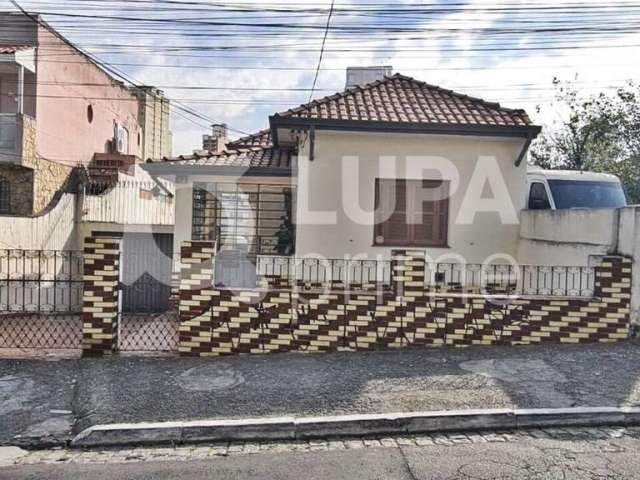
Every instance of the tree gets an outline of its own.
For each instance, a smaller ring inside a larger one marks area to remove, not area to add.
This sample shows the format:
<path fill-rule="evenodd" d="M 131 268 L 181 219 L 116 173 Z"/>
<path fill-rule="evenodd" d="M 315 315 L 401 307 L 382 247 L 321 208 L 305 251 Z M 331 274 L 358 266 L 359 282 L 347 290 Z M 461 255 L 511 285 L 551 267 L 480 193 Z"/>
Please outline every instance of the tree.
<path fill-rule="evenodd" d="M 572 85 L 564 85 L 554 78 L 556 88 L 555 105 L 567 111 L 564 120 L 558 124 L 547 126 L 532 147 L 531 154 L 531 162 L 535 165 L 548 169 L 588 170 L 612 173 L 620 177 L 632 203 L 640 203 L 640 90 L 635 84 L 630 83 L 613 94 L 602 93 L 583 99 Z"/>

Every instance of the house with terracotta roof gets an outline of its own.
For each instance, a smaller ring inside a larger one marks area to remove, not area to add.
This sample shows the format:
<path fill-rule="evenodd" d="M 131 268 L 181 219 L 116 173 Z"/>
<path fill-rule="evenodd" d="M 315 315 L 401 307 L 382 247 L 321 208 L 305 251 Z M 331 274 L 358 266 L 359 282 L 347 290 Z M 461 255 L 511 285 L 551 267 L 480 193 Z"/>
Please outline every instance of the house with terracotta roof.
<path fill-rule="evenodd" d="M 144 167 L 149 173 L 176 182 L 176 243 L 192 240 L 215 241 L 218 249 L 241 249 L 252 255 L 294 255 L 298 257 L 389 259 L 394 248 L 416 248 L 425 250 L 432 258 L 481 263 L 495 254 L 517 256 L 519 235 L 518 214 L 525 207 L 526 157 L 530 143 L 541 131 L 524 112 L 435 86 L 401 74 L 393 74 L 270 116 L 268 129 L 230 142 L 224 151 L 148 161 Z"/>

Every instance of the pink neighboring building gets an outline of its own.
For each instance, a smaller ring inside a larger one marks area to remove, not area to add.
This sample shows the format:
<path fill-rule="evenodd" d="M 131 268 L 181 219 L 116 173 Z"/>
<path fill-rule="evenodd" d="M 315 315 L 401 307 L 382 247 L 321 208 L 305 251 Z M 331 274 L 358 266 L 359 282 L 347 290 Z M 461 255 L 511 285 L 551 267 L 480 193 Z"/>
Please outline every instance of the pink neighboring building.
<path fill-rule="evenodd" d="M 162 138 L 163 154 L 170 150 L 170 137 L 168 121 L 168 102 L 163 96 L 161 104 L 166 110 L 160 114 L 161 122 L 146 118 L 149 97 L 162 96 L 158 90 L 131 88 L 116 80 L 70 44 L 58 33 L 39 19 L 35 20 L 20 14 L 0 12 L 0 214 L 26 215 L 37 213 L 46 208 L 68 179 L 73 167 L 90 164 L 96 154 L 103 159 L 106 154 L 119 154 L 143 158 L 145 151 L 145 142 L 149 138 Z M 144 124 L 159 130 L 152 135 L 145 135 Z"/>

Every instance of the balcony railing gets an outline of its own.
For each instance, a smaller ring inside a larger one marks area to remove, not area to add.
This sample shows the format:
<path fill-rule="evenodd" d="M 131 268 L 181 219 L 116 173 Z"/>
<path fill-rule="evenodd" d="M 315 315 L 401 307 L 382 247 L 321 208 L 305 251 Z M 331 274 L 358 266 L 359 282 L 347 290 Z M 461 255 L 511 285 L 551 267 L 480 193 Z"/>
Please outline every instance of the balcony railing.
<path fill-rule="evenodd" d="M 81 221 L 85 222 L 118 223 L 128 225 L 134 224 L 147 225 L 174 225 L 175 221 L 174 214 L 174 198 L 153 182 L 123 181 L 112 184 L 92 184 L 84 187 L 83 194 L 82 212 Z"/>

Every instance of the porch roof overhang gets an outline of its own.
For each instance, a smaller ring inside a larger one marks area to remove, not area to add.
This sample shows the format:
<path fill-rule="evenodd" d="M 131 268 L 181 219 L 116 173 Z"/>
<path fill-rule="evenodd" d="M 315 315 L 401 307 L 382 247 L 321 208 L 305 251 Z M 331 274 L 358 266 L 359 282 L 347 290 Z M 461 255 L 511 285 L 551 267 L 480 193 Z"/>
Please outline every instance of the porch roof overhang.
<path fill-rule="evenodd" d="M 244 177 L 248 176 L 255 177 L 295 177 L 297 172 L 295 168 L 257 167 L 224 166 L 216 165 L 191 165 L 177 164 L 173 162 L 149 162 L 141 164 L 141 167 L 151 175 L 160 177 L 175 176 L 223 176 Z"/>
<path fill-rule="evenodd" d="M 192 155 L 185 155 L 153 161 L 149 159 L 142 167 L 152 175 L 161 176 L 223 176 L 246 177 L 291 177 L 296 175 L 296 156 L 292 149 L 281 149 L 270 147 L 252 147 L 248 148 L 236 148 L 215 152 L 196 152 Z"/>
<path fill-rule="evenodd" d="M 36 73 L 35 58 L 35 48 L 31 47 L 14 46 L 10 47 L 4 47 L 0 46 L 0 64 L 15 64 L 23 67 L 31 73 Z"/>

